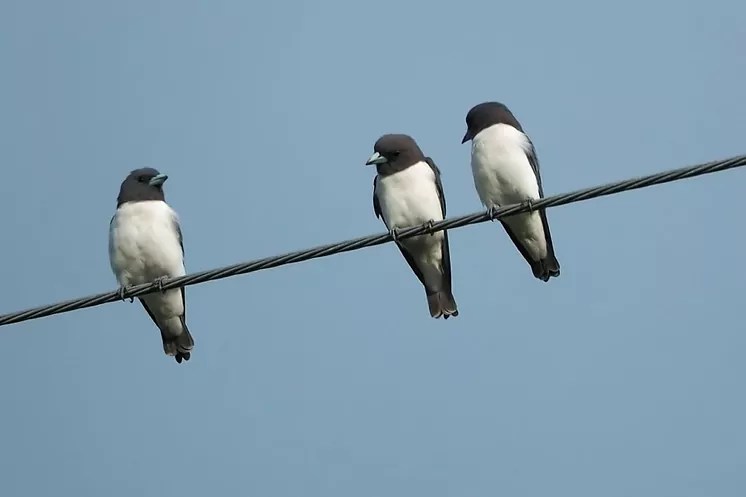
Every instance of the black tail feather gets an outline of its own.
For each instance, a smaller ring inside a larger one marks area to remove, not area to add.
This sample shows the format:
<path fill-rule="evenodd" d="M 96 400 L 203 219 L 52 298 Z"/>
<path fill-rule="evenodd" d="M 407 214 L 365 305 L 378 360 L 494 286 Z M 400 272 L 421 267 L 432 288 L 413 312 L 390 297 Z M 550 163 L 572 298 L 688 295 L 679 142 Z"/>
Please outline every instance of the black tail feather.
<path fill-rule="evenodd" d="M 546 282 L 552 277 L 558 277 L 560 274 L 560 266 L 558 261 L 553 252 L 549 252 L 551 253 L 545 258 L 538 261 L 529 261 L 534 276 L 539 279 Z"/>

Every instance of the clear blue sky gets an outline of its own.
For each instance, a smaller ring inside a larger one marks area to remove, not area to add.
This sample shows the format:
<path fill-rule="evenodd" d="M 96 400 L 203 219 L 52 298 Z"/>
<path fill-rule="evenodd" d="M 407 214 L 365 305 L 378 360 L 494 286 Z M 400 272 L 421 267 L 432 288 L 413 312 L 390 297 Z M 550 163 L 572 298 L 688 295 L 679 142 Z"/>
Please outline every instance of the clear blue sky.
<path fill-rule="evenodd" d="M 547 285 L 537 280 L 498 224 L 484 224 L 451 232 L 453 284 L 461 315 L 446 322 L 430 319 L 421 287 L 394 246 L 389 245 L 188 288 L 188 320 L 197 342 L 191 361 L 180 366 L 163 354 L 157 330 L 138 304 L 118 303 L 0 328 L 0 495 L 7 496 L 447 496 L 743 496 L 746 492 L 746 331 L 743 326 L 744 266 L 743 186 L 746 172 L 740 170 L 554 209 L 548 213 L 562 275 Z M 166 198 L 182 217 L 187 269 L 193 271 L 382 231 L 371 205 L 373 170 L 362 165 L 384 132 L 409 132 L 440 165 L 451 216 L 481 210 L 471 177 L 468 145 L 460 145 L 467 109 L 483 100 L 501 100 L 512 108 L 537 146 L 547 194 L 745 153 L 746 8 L 737 1 L 521 2 L 357 2 L 5 1 L 0 4 L 0 205 L 2 232 L 0 313 L 116 288 L 107 255 L 108 225 L 120 183 L 129 170 L 149 165 L 169 174 Z"/>

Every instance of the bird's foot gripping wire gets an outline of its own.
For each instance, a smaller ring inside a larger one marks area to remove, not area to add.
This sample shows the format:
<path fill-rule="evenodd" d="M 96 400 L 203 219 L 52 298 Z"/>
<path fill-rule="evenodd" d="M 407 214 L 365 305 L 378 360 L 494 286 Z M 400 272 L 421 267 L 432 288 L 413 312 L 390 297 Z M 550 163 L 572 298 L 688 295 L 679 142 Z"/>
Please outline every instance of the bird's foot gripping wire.
<path fill-rule="evenodd" d="M 431 219 L 432 220 L 430 220 L 423 224 L 423 226 L 427 228 L 428 231 L 427 231 L 431 236 L 434 235 L 434 231 L 433 230 L 435 221 Z"/>
<path fill-rule="evenodd" d="M 389 234 L 394 242 L 397 242 L 399 237 L 399 228 L 395 227 L 389 230 Z"/>
<path fill-rule="evenodd" d="M 117 293 L 121 301 L 126 301 L 127 297 L 125 297 L 125 293 L 132 287 L 124 286 L 120 286 Z M 130 304 L 134 301 L 134 297 L 129 297 Z"/>
<path fill-rule="evenodd" d="M 499 208 L 499 206 L 494 205 L 489 208 L 487 212 L 489 216 L 491 221 L 495 221 L 496 219 Z"/>
<path fill-rule="evenodd" d="M 164 283 L 168 278 L 167 276 L 163 276 L 154 280 L 154 282 L 161 293 L 164 293 L 163 285 Z"/>
<path fill-rule="evenodd" d="M 522 206 L 527 208 L 528 210 L 528 212 L 530 212 L 534 211 L 533 202 L 533 200 L 532 199 L 528 199 L 521 203 Z"/>

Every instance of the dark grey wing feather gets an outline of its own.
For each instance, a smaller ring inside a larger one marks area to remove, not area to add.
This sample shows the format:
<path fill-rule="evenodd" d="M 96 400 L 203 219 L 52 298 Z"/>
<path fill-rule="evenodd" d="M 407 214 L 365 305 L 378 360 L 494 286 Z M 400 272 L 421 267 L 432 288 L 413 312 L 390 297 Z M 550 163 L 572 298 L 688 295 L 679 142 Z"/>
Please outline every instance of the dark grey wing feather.
<path fill-rule="evenodd" d="M 523 240 L 518 237 L 511 229 L 509 225 L 502 220 L 501 223 L 511 240 L 528 263 L 533 267 L 537 261 L 534 260 L 528 251 L 525 245 Z M 545 216 L 542 215 L 542 220 L 545 232 L 548 233 L 547 226 L 544 222 Z"/>
<path fill-rule="evenodd" d="M 447 288 L 450 293 L 451 287 L 451 267 L 448 234 L 447 230 L 443 230 L 444 235 L 441 247 L 442 253 L 442 262 L 445 281 L 447 282 Z"/>
<path fill-rule="evenodd" d="M 428 292 L 435 291 L 429 287 L 425 280 L 424 275 L 418 266 L 415 260 L 402 243 L 396 241 L 396 244 L 406 261 L 419 280 Z"/>
<path fill-rule="evenodd" d="M 148 307 L 144 300 L 142 298 L 138 298 L 144 308 L 149 316 L 159 329 L 160 331 L 160 326 L 156 319 L 155 315 L 153 313 Z"/>
<path fill-rule="evenodd" d="M 528 135 L 524 134 L 528 142 L 529 146 L 526 152 L 527 157 L 534 173 L 537 181 L 540 198 L 544 198 L 543 188 L 538 157 L 534 146 Z M 554 249 L 545 209 L 540 209 L 539 213 L 543 226 L 548 252 L 552 259 L 556 259 L 554 253 Z M 513 241 L 518 247 L 522 254 L 530 264 L 534 264 L 525 248 L 517 242 L 517 239 L 504 222 L 503 224 L 506 230 Z"/>
<path fill-rule="evenodd" d="M 533 171 L 537 180 L 540 198 L 544 197 L 542 182 L 540 173 L 540 169 L 538 157 L 534 146 L 528 135 L 524 135 L 528 141 L 529 146 L 529 150 L 526 150 L 526 154 Z"/>
<path fill-rule="evenodd" d="M 373 190 L 373 202 L 374 212 L 377 218 L 381 218 L 382 214 L 380 204 L 378 200 L 377 193 L 377 175 L 373 182 L 374 189 Z M 385 219 L 384 220 L 384 224 L 386 224 Z"/>
<path fill-rule="evenodd" d="M 183 235 L 177 218 L 175 216 L 172 218 L 174 229 L 176 230 L 177 236 L 182 252 L 182 257 L 184 256 Z M 182 316 L 182 320 L 186 318 L 186 314 L 185 291 L 185 287 L 181 287 L 182 304 L 183 306 L 184 312 Z"/>
<path fill-rule="evenodd" d="M 432 170 L 435 176 L 435 181 L 438 192 L 441 208 L 442 214 L 445 219 L 446 216 L 446 203 L 441 180 L 441 174 L 439 169 L 431 157 L 426 157 L 425 160 Z"/>
<path fill-rule="evenodd" d="M 177 234 L 177 236 L 182 252 L 182 257 L 184 254 L 183 237 L 178 220 L 174 217 L 172 220 L 173 222 L 173 226 Z"/>
<path fill-rule="evenodd" d="M 441 247 L 443 269 L 445 281 L 447 282 L 448 289 L 450 292 L 451 280 L 451 269 L 449 243 L 447 230 L 443 230 L 443 239 Z M 439 169 L 432 158 L 426 156 L 425 160 L 432 170 L 434 174 L 437 189 L 440 202 L 442 215 L 445 220 L 446 217 L 446 202 L 441 178 L 441 174 Z"/>

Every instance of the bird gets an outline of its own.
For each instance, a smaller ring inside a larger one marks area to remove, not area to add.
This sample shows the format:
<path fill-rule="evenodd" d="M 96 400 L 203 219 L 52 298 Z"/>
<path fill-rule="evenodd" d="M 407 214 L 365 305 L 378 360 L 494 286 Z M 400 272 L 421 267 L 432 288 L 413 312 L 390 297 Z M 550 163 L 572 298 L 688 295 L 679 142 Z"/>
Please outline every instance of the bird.
<path fill-rule="evenodd" d="M 120 297 L 131 286 L 157 281 L 160 288 L 166 279 L 185 275 L 183 239 L 177 213 L 166 203 L 162 185 L 169 177 L 152 168 L 142 168 L 131 171 L 121 184 L 115 213 L 110 221 L 109 240 L 109 253 L 111 268 L 120 286 Z M 181 287 L 149 294 L 138 298 L 148 315 L 160 330 L 164 353 L 168 356 L 173 356 L 179 364 L 190 359 L 194 341 L 186 322 L 185 288 Z"/>
<path fill-rule="evenodd" d="M 533 143 L 507 106 L 499 102 L 483 102 L 471 108 L 466 115 L 467 130 L 461 144 L 471 140 L 471 165 L 474 182 L 479 198 L 492 215 L 501 206 L 518 203 L 531 205 L 531 202 L 544 197 L 538 158 Z M 545 282 L 560 275 L 560 265 L 554 251 L 548 220 L 544 209 L 509 216 L 500 221 L 514 244 L 530 266 L 534 276 Z"/>
<path fill-rule="evenodd" d="M 397 239 L 399 229 L 433 223 L 445 219 L 446 205 L 440 171 L 431 157 L 425 156 L 414 139 L 407 134 L 385 134 L 374 143 L 374 152 L 367 161 L 366 165 L 375 165 L 378 173 L 374 179 L 373 204 L 375 216 L 383 221 L 406 261 L 424 287 L 431 317 L 448 319 L 459 314 L 456 302 L 452 293 L 451 270 L 448 236 L 446 230 L 425 234 L 402 240 Z"/>

